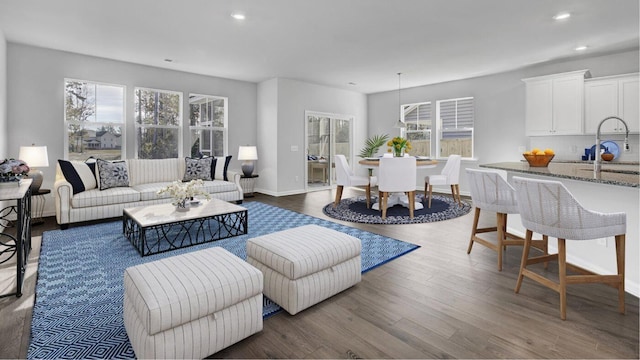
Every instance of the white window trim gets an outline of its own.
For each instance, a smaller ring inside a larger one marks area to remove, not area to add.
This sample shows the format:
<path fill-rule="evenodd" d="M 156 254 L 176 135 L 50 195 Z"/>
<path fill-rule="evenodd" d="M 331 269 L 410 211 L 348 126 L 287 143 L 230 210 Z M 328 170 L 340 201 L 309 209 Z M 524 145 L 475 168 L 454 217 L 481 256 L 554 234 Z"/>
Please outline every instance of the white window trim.
<path fill-rule="evenodd" d="M 224 106 L 225 110 L 224 112 L 223 127 L 205 126 L 195 125 L 190 125 L 190 119 L 185 119 L 189 124 L 189 136 L 192 130 L 221 130 L 223 133 L 223 152 L 225 157 L 229 155 L 228 147 L 229 149 L 228 138 L 228 124 L 229 104 L 228 97 L 218 96 L 212 95 L 208 95 L 193 93 L 189 93 L 189 98 L 192 96 L 198 96 L 210 98 L 224 100 Z"/>
<path fill-rule="evenodd" d="M 436 143 L 433 141 L 434 127 L 434 120 L 432 115 L 429 120 L 431 123 L 430 129 L 424 130 L 409 131 L 406 127 L 401 129 L 400 136 L 407 138 L 409 132 L 413 133 L 424 132 L 428 133 L 430 144 Z M 406 107 L 425 105 L 429 105 L 430 109 L 430 113 L 433 114 L 432 101 L 422 101 L 424 102 L 419 102 L 403 104 L 401 105 L 400 112 L 401 119 L 406 125 L 405 116 L 405 112 L 403 109 Z M 433 152 L 433 147 L 431 144 L 431 148 L 429 150 L 429 157 Z"/>
<path fill-rule="evenodd" d="M 134 86 L 133 97 L 134 95 L 134 107 L 133 112 L 134 134 L 137 134 L 138 127 L 146 129 L 151 128 L 174 129 L 178 129 L 178 157 L 180 158 L 184 156 L 183 143 L 183 130 L 185 121 L 183 107 L 184 93 L 179 91 L 150 88 L 138 86 Z M 148 91 L 161 92 L 177 95 L 179 96 L 178 107 L 179 105 L 179 119 L 180 117 L 179 125 L 156 125 L 138 124 L 137 119 L 135 105 L 135 98 L 137 89 Z M 138 158 L 139 147 L 137 135 L 135 135 L 134 147 L 135 149 L 134 154 L 134 158 Z"/>
<path fill-rule="evenodd" d="M 121 159 L 126 159 L 126 137 L 127 117 L 126 113 L 127 105 L 127 89 L 126 85 L 110 83 L 98 81 L 77 79 L 78 78 L 64 78 L 63 89 L 63 117 L 64 123 L 63 159 L 69 159 L 69 144 L 68 127 L 70 124 L 85 125 L 86 123 L 79 121 L 68 121 L 66 114 L 66 86 L 67 82 L 82 82 L 108 86 L 119 87 L 123 89 L 123 118 L 121 123 L 105 122 L 91 122 L 90 125 L 105 126 L 119 126 L 121 129 Z"/>
<path fill-rule="evenodd" d="M 471 131 L 471 157 L 462 157 L 462 160 L 475 160 L 475 102 L 475 98 L 473 96 L 469 96 L 465 97 L 455 98 L 436 100 L 436 109 L 437 128 L 435 133 L 437 134 L 435 144 L 436 142 L 436 159 L 445 159 L 448 158 L 441 155 L 441 147 L 440 145 L 443 132 L 452 131 Z M 450 101 L 456 101 L 456 107 L 458 101 L 468 100 L 471 99 L 474 101 L 473 116 L 474 127 L 464 127 L 452 129 L 443 129 L 442 120 L 440 114 L 440 103 Z"/>

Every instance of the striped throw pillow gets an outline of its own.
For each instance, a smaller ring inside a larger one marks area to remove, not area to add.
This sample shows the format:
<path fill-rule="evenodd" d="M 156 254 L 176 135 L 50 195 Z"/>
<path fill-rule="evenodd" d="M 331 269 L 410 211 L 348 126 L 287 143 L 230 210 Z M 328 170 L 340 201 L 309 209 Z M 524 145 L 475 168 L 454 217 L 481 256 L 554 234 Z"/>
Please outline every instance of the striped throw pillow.
<path fill-rule="evenodd" d="M 59 159 L 58 162 L 61 170 L 66 180 L 71 184 L 74 195 L 84 191 L 97 188 L 97 184 L 95 176 L 89 165 L 87 163 L 79 161 L 71 161 Z"/>

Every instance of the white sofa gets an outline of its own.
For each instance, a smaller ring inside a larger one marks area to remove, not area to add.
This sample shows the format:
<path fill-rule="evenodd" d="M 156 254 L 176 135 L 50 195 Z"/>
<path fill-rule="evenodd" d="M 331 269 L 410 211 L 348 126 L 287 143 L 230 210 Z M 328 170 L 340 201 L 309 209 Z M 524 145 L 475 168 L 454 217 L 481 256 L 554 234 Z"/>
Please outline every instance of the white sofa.
<path fill-rule="evenodd" d="M 72 223 L 123 216 L 121 211 L 125 208 L 172 202 L 168 194 L 157 195 L 158 190 L 176 180 L 182 180 L 185 172 L 185 158 L 173 158 L 169 159 L 130 159 L 125 161 L 128 172 L 128 187 L 114 187 L 100 191 L 99 180 L 94 183 L 85 190 L 74 194 L 71 182 L 65 177 L 59 162 L 56 166 L 56 179 L 54 185 L 54 194 L 57 223 L 64 229 Z M 204 189 L 208 191 L 212 198 L 242 203 L 244 194 L 240 182 L 240 174 L 232 171 L 227 171 L 228 181 L 223 180 L 223 171 L 224 164 L 217 164 L 214 179 L 210 181 L 205 181 Z"/>

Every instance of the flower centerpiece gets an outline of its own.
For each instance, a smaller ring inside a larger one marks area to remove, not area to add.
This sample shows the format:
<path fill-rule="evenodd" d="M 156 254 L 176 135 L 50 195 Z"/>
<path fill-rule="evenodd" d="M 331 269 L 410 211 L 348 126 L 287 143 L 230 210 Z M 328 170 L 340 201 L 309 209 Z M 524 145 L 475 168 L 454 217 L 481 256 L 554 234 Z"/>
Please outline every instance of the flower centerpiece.
<path fill-rule="evenodd" d="M 177 210 L 182 211 L 188 210 L 187 206 L 188 202 L 196 196 L 200 195 L 209 200 L 210 196 L 208 192 L 202 189 L 204 181 L 200 179 L 196 179 L 185 183 L 180 181 L 175 181 L 169 185 L 157 191 L 157 194 L 167 193 L 173 198 L 172 204 L 177 207 Z"/>
<path fill-rule="evenodd" d="M 405 153 L 407 153 L 411 150 L 411 146 L 410 142 L 406 139 L 401 137 L 395 137 L 387 143 L 389 153 L 390 152 L 393 152 L 394 157 L 403 157 Z"/>
<path fill-rule="evenodd" d="M 25 162 L 21 160 L 11 159 L 6 159 L 0 162 L 0 183 L 8 183 L 19 182 L 23 176 L 27 174 L 31 170 Z"/>

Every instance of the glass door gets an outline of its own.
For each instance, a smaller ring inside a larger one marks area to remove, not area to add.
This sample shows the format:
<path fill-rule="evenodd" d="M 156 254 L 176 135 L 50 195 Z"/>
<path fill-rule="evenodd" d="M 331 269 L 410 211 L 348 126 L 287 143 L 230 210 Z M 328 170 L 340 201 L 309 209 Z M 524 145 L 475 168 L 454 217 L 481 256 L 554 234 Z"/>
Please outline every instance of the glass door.
<path fill-rule="evenodd" d="M 307 163 L 306 186 L 307 190 L 325 189 L 331 187 L 335 181 L 334 168 L 335 170 L 334 159 L 336 154 L 344 154 L 349 161 L 351 161 L 351 152 L 352 134 L 351 125 L 353 117 L 346 115 L 341 115 L 307 111 L 305 114 L 306 120 L 306 151 Z"/>

